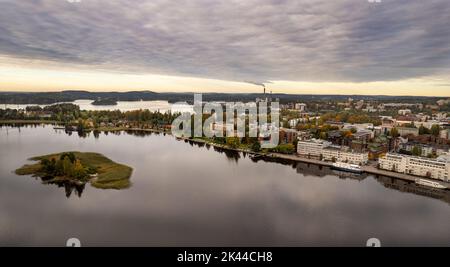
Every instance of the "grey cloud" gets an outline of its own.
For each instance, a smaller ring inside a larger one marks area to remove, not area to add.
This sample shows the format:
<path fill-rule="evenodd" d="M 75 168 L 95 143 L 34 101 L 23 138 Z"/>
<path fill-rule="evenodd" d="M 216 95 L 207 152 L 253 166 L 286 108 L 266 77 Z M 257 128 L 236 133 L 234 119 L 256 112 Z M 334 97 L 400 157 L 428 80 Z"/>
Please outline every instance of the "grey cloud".
<path fill-rule="evenodd" d="M 124 71 L 214 78 L 238 81 L 288 80 L 301 81 L 364 81 L 393 80 L 445 73 L 450 65 L 450 3 L 446 0 L 384 0 L 377 5 L 364 0 L 318 0 L 214 1 L 202 0 L 180 1 L 84 0 L 80 3 L 70 3 L 64 0 L 0 0 L 0 53 L 17 57 L 45 59 L 59 62 L 89 64 Z"/>

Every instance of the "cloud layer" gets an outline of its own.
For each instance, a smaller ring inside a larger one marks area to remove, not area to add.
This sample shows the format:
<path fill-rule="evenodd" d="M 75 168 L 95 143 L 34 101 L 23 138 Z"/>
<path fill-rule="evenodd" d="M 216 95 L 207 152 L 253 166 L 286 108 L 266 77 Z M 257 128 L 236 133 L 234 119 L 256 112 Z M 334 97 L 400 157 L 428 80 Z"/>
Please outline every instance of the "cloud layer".
<path fill-rule="evenodd" d="M 201 77 L 238 81 L 288 80 L 293 81 L 346 81 L 350 82 L 398 80 L 433 75 L 445 74 L 450 66 L 450 3 L 446 0 L 384 0 L 380 3 L 371 3 L 365 0 L 270 0 L 222 1 L 201 0 L 197 1 L 127 0 L 83 0 L 79 3 L 70 3 L 65 0 L 0 0 L 0 54 L 28 59 L 41 59 L 64 63 L 88 65 L 122 71 Z"/>

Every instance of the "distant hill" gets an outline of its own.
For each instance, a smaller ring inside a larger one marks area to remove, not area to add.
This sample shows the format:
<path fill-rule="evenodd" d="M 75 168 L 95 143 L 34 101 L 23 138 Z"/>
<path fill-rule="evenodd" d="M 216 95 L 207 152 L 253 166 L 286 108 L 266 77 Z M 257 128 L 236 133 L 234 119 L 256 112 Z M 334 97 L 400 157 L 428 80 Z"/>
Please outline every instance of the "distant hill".
<path fill-rule="evenodd" d="M 71 102 L 80 99 L 88 99 L 92 100 L 103 99 L 113 99 L 119 101 L 139 101 L 164 100 L 172 103 L 177 102 L 185 102 L 192 103 L 194 93 L 189 92 L 185 93 L 160 93 L 149 91 L 110 92 L 96 92 L 69 90 L 70 91 L 52 92 L 0 92 L 0 104 L 51 104 L 61 102 Z M 420 102 L 433 103 L 442 97 L 398 96 L 375 96 L 353 95 L 319 95 L 271 94 L 272 99 L 278 98 L 281 103 L 296 101 L 301 101 L 305 102 L 333 100 L 344 101 L 350 97 L 356 100 L 377 100 L 385 102 Z M 224 101 L 235 102 L 239 101 L 244 102 L 255 101 L 256 98 L 261 98 L 265 95 L 258 93 L 203 93 L 203 101 Z"/>

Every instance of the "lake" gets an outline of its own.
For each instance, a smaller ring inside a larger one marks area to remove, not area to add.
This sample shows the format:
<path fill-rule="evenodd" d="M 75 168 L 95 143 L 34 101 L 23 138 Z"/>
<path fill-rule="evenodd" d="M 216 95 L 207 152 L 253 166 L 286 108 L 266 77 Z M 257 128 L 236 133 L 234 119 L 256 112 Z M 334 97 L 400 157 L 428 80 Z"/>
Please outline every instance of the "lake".
<path fill-rule="evenodd" d="M 450 245 L 450 192 L 420 187 L 412 183 L 385 177 L 353 176 L 312 165 L 282 161 L 273 162 L 253 161 L 241 153 L 220 150 L 177 140 L 171 136 L 144 133 L 90 134 L 82 138 L 76 133 L 69 135 L 50 126 L 37 126 L 18 127 L 0 127 L 0 246 L 64 246 L 67 239 L 73 237 L 80 239 L 83 246 L 351 246 L 364 246 L 368 238 L 375 237 L 381 240 L 383 246 Z M 27 176 L 16 176 L 13 171 L 27 162 L 28 157 L 64 151 L 99 152 L 115 161 L 133 167 L 132 187 L 125 190 L 99 190 L 88 185 L 84 188 L 68 188 L 42 184 L 40 180 Z"/>
<path fill-rule="evenodd" d="M 93 100 L 84 100 L 80 99 L 72 102 L 66 102 L 68 103 L 72 103 L 79 106 L 81 110 L 119 110 L 123 112 L 128 111 L 143 109 L 147 109 L 154 112 L 159 111 L 163 113 L 170 110 L 174 112 L 192 112 L 193 110 L 192 105 L 184 104 L 172 104 L 167 101 L 117 101 L 117 105 L 92 105 Z M 24 109 L 29 106 L 37 106 L 44 107 L 50 105 L 24 104 L 1 104 L 0 107 L 2 109 Z"/>

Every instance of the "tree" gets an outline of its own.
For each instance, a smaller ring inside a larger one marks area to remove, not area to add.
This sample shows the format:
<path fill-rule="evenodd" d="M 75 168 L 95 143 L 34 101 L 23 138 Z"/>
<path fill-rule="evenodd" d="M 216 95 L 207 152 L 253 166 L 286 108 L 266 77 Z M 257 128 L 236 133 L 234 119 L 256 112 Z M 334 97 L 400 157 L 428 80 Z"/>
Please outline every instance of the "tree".
<path fill-rule="evenodd" d="M 63 162 L 62 160 L 58 160 L 55 165 L 55 171 L 54 175 L 56 176 L 60 176 L 64 175 L 64 171 Z"/>
<path fill-rule="evenodd" d="M 55 159 L 50 160 L 43 158 L 41 161 L 42 170 L 49 175 L 54 175 L 54 174 L 56 170 L 56 163 Z"/>
<path fill-rule="evenodd" d="M 347 138 L 351 138 L 353 135 L 352 131 L 346 130 L 347 131 L 343 131 L 342 134 L 343 136 Z"/>
<path fill-rule="evenodd" d="M 392 128 L 390 132 L 390 136 L 396 138 L 394 137 L 399 137 L 400 135 L 398 129 L 394 127 L 395 128 Z"/>
<path fill-rule="evenodd" d="M 73 165 L 73 172 L 72 176 L 77 179 L 80 180 L 85 178 L 87 174 L 79 159 L 77 159 Z"/>
<path fill-rule="evenodd" d="M 287 154 L 291 154 L 295 153 L 295 148 L 293 144 L 282 144 L 274 148 L 270 149 L 270 151 L 277 153 Z"/>
<path fill-rule="evenodd" d="M 254 142 L 251 147 L 252 150 L 256 152 L 259 152 L 261 150 L 261 146 L 259 142 L 259 141 L 255 142 Z"/>
<path fill-rule="evenodd" d="M 231 148 L 238 148 L 240 144 L 240 138 L 238 137 L 228 137 L 230 138 L 226 138 L 226 144 Z"/>
<path fill-rule="evenodd" d="M 439 136 L 440 132 L 440 126 L 438 124 L 434 124 L 433 126 L 432 124 L 431 130 L 431 134 L 435 136 Z"/>
<path fill-rule="evenodd" d="M 62 160 L 63 164 L 63 174 L 64 176 L 73 177 L 74 164 L 73 164 L 69 158 L 70 157 L 66 157 Z"/>
<path fill-rule="evenodd" d="M 69 158 L 70 162 L 73 163 L 75 162 L 76 158 L 74 153 L 70 152 L 66 153 L 61 154 L 60 159 L 60 160 L 64 160 L 66 157 Z"/>
<path fill-rule="evenodd" d="M 421 148 L 418 146 L 414 146 L 412 150 L 412 155 L 417 156 L 421 156 L 422 152 Z"/>
<path fill-rule="evenodd" d="M 430 129 L 427 128 L 422 125 L 419 127 L 419 135 L 431 134 L 430 133 Z"/>

